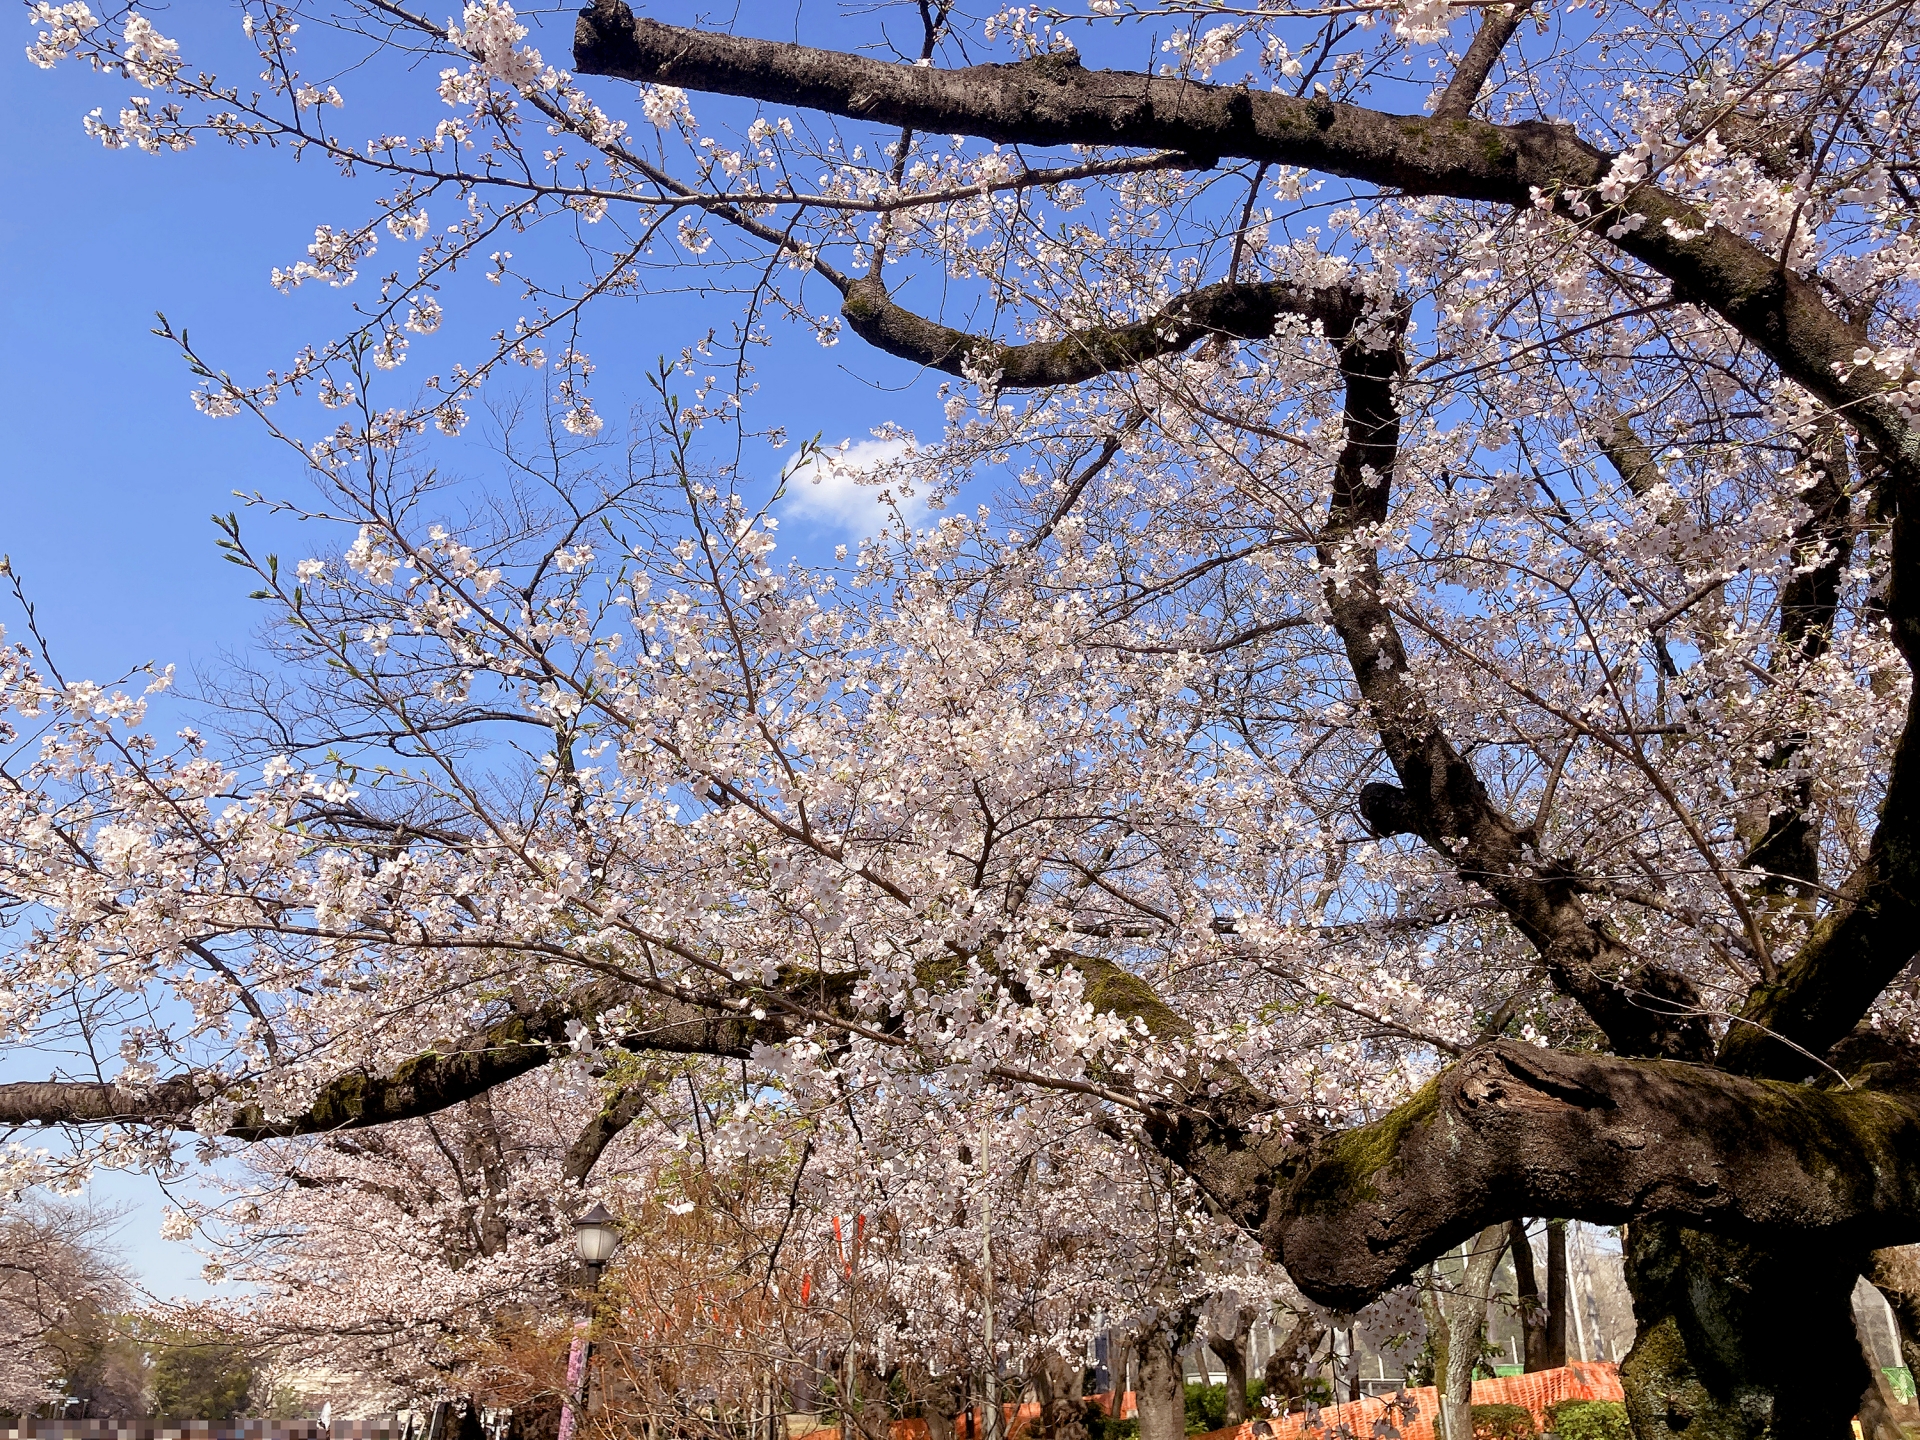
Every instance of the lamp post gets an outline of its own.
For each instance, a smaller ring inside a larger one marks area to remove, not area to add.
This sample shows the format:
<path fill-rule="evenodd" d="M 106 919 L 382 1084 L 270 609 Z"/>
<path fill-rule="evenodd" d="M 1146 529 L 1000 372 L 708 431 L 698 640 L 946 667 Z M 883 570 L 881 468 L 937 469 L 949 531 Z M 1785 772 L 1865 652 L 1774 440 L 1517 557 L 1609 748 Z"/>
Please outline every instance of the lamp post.
<path fill-rule="evenodd" d="M 574 1221 L 577 1255 L 587 1270 L 590 1288 L 597 1288 L 604 1267 L 620 1243 L 621 1238 L 615 1217 L 597 1202 L 593 1207 Z"/>
<path fill-rule="evenodd" d="M 589 1291 L 597 1309 L 597 1293 L 605 1265 L 620 1244 L 621 1236 L 614 1216 L 598 1203 L 574 1221 L 576 1255 L 586 1269 Z M 573 1440 L 579 1414 L 586 1409 L 588 1364 L 591 1356 L 593 1312 L 591 1308 L 588 1317 L 576 1323 L 577 1331 L 571 1347 L 567 1379 L 567 1391 L 560 1419 L 558 1440 Z"/>

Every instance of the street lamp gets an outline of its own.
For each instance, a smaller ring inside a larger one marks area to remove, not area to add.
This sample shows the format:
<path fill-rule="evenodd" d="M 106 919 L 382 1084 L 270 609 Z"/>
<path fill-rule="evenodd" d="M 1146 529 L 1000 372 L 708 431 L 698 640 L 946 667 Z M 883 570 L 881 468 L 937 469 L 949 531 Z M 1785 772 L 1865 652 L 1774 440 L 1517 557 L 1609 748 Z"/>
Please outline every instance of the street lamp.
<path fill-rule="evenodd" d="M 621 1237 L 615 1218 L 602 1204 L 596 1203 L 591 1209 L 574 1221 L 577 1256 L 587 1268 L 590 1282 L 597 1287 L 602 1270 L 620 1243 Z"/>
<path fill-rule="evenodd" d="M 597 1203 L 574 1221 L 577 1257 L 586 1268 L 589 1290 L 597 1293 L 604 1267 L 620 1244 L 621 1237 L 615 1218 L 602 1204 Z M 591 1309 L 588 1316 L 577 1322 L 575 1336 L 570 1352 L 566 1396 L 562 1407 L 558 1440 L 574 1440 L 578 1423 L 577 1417 L 585 1412 L 588 1395 L 588 1368 L 591 1360 L 593 1315 Z"/>

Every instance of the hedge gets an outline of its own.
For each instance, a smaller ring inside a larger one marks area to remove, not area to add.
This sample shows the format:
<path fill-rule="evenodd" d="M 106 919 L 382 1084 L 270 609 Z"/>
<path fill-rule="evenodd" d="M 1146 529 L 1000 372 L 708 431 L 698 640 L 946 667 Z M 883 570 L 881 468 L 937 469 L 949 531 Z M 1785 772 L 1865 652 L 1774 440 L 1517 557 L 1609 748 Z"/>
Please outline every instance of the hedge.
<path fill-rule="evenodd" d="M 1606 1401 L 1568 1400 L 1549 1409 L 1549 1428 L 1562 1440 L 1632 1440 L 1626 1409 L 1623 1403 Z"/>
<path fill-rule="evenodd" d="M 1532 1413 L 1525 1407 L 1512 1404 L 1484 1404 L 1470 1406 L 1473 1440 L 1532 1440 L 1537 1432 Z"/>

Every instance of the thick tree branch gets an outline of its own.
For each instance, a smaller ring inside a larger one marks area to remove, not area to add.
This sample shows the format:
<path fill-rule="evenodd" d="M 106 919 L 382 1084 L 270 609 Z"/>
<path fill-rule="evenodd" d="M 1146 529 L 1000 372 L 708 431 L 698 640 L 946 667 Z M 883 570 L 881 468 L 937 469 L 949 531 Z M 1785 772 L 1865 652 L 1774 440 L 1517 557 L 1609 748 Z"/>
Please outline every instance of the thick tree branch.
<path fill-rule="evenodd" d="M 383 1073 L 356 1069 L 327 1082 L 304 1112 L 273 1115 L 218 1076 L 179 1074 L 149 1086 L 53 1080 L 0 1085 L 0 1126 L 188 1125 L 199 1109 L 222 1100 L 239 1101 L 221 1134 L 246 1141 L 365 1128 L 431 1115 L 474 1098 L 572 1052 L 577 1027 L 637 998 L 632 991 L 613 982 L 593 982 L 562 1002 L 553 1002 L 487 1026 L 447 1048 L 426 1051 Z M 746 1058 L 756 1042 L 773 1043 L 790 1036 L 778 1017 L 755 1021 L 717 1006 L 711 1011 L 691 1002 L 650 1001 L 646 1014 L 623 1025 L 618 1043 L 630 1050 Z"/>
<path fill-rule="evenodd" d="M 1740 1073 L 1796 1080 L 1818 1069 L 1809 1056 L 1821 1056 L 1855 1026 L 1920 949 L 1920 685 L 1909 692 L 1906 719 L 1889 765 L 1886 790 L 1866 860 L 1844 883 L 1827 914 L 1815 926 L 1777 980 L 1757 986 L 1724 1037 L 1716 1063 Z M 1895 504 L 1886 613 L 1894 641 L 1906 658 L 1910 674 L 1920 671 L 1920 500 L 1913 490 L 1902 490 Z"/>
<path fill-rule="evenodd" d="M 1369 531 L 1387 520 L 1400 425 L 1392 387 L 1399 365 L 1399 350 L 1372 350 L 1355 340 L 1343 347 L 1347 441 L 1336 463 L 1328 517 L 1319 548 L 1329 614 L 1400 785 L 1369 784 L 1361 794 L 1363 816 L 1377 833 L 1414 833 L 1455 864 L 1458 874 L 1488 891 L 1538 950 L 1556 986 L 1579 1003 L 1620 1053 L 1703 1059 L 1711 1052 L 1696 993 L 1686 978 L 1658 966 L 1640 963 L 1583 910 L 1571 877 L 1536 853 L 1536 840 L 1496 808 L 1469 762 L 1450 741 L 1413 678 L 1397 625 L 1382 598 L 1380 569 Z"/>
<path fill-rule="evenodd" d="M 1852 360 L 1866 332 L 1828 306 L 1818 286 L 1726 229 L 1708 225 L 1693 205 L 1651 184 L 1640 184 L 1617 206 L 1599 202 L 1594 190 L 1612 167 L 1612 155 L 1582 141 L 1571 127 L 1542 120 L 1500 125 L 1469 119 L 1399 115 L 1313 98 L 1129 72 L 1086 70 L 1072 54 L 954 69 L 894 64 L 825 49 L 711 33 L 634 18 L 624 0 L 600 0 L 577 21 L 574 59 L 578 74 L 668 83 L 936 133 L 957 133 L 1005 143 L 1155 148 L 1303 167 L 1413 195 L 1446 196 L 1530 208 L 1539 200 L 1671 279 L 1677 297 L 1710 309 L 1768 354 L 1784 373 L 1846 415 L 1906 477 L 1920 475 L 1920 441 L 1884 397 L 1885 380 Z"/>
<path fill-rule="evenodd" d="M 649 1100 L 657 1088 L 657 1077 L 650 1074 L 641 1080 L 623 1085 L 613 1093 L 582 1130 L 568 1150 L 562 1169 L 563 1179 L 572 1184 L 583 1186 L 609 1145 L 645 1112 Z"/>
<path fill-rule="evenodd" d="M 1530 0 L 1520 3 L 1483 9 L 1474 37 L 1454 76 L 1432 111 L 1437 120 L 1468 117 L 1500 55 L 1530 8 Z"/>
<path fill-rule="evenodd" d="M 1309 289 L 1273 282 L 1219 282 L 1173 300 L 1149 320 L 1114 326 L 1080 328 L 1057 340 L 1010 346 L 930 321 L 896 304 L 876 277 L 868 276 L 846 285 L 842 313 L 852 331 L 880 350 L 945 373 L 993 379 L 1000 389 L 1018 389 L 1073 385 L 1110 373 L 1133 369 L 1157 357 L 1182 351 L 1204 336 L 1221 335 L 1245 339 L 1269 338 L 1282 315 L 1297 315 L 1324 327 L 1327 333 L 1346 333 L 1357 322 L 1363 302 L 1346 286 Z"/>
<path fill-rule="evenodd" d="M 1634 428 L 1630 420 L 1603 404 L 1599 409 L 1599 421 L 1594 434 L 1602 451 L 1636 498 L 1643 500 L 1655 491 L 1664 479 L 1652 450 Z"/>
<path fill-rule="evenodd" d="M 1329 1306 L 1352 1311 L 1408 1277 L 1428 1258 L 1487 1225 L 1517 1215 L 1553 1215 L 1611 1225 L 1655 1216 L 1764 1243 L 1849 1245 L 1863 1249 L 1907 1242 L 1920 1234 L 1920 1099 L 1910 1092 L 1830 1090 L 1744 1078 L 1696 1065 L 1548 1051 L 1513 1042 L 1497 1042 L 1444 1073 L 1404 1105 L 1372 1125 L 1323 1138 L 1276 1198 L 1262 1238 L 1305 1292 Z"/>
<path fill-rule="evenodd" d="M 576 1017 L 572 1007 L 554 1005 L 501 1021 L 444 1050 L 426 1051 L 383 1075 L 356 1070 L 327 1083 L 304 1113 L 272 1117 L 256 1103 L 239 1105 L 222 1134 L 248 1141 L 379 1125 L 436 1113 L 546 1064 L 566 1043 L 567 1022 Z M 22 1082 L 0 1086 L 0 1125 L 178 1125 L 188 1123 L 196 1110 L 221 1098 L 219 1083 L 212 1077 L 179 1074 L 146 1088 L 94 1082 Z"/>

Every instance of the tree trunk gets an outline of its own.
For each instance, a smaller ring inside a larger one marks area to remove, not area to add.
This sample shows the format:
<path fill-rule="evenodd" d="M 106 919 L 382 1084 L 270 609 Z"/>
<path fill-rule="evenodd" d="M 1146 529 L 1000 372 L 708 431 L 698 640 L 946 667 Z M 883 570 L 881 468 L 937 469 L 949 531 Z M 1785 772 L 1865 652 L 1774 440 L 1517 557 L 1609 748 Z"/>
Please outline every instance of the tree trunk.
<path fill-rule="evenodd" d="M 1220 1359 L 1226 1374 L 1225 1424 L 1231 1426 L 1245 1423 L 1250 1417 L 1248 1394 L 1248 1379 L 1244 1337 L 1225 1343 L 1224 1350 L 1219 1343 L 1211 1346 Z"/>
<path fill-rule="evenodd" d="M 1433 1265 L 1423 1268 L 1417 1279 L 1419 1308 L 1426 1330 L 1426 1354 L 1431 1366 L 1419 1383 L 1433 1385 L 1438 1390 L 1444 1389 L 1448 1363 L 1449 1334 L 1446 1318 L 1442 1310 L 1438 1279 Z"/>
<path fill-rule="evenodd" d="M 1083 1412 L 1083 1390 L 1085 1370 L 1078 1356 L 1065 1356 L 1047 1348 L 1029 1362 L 1028 1379 L 1039 1407 L 1039 1416 L 1029 1433 L 1037 1440 L 1086 1440 L 1087 1435 Z"/>
<path fill-rule="evenodd" d="M 853 1368 L 857 1393 L 849 1409 L 850 1430 L 857 1433 L 861 1440 L 890 1440 L 892 1416 L 889 1391 L 891 1375 L 880 1370 L 867 1354 L 860 1354 L 854 1359 Z M 854 1440 L 850 1433 L 844 1440 Z"/>
<path fill-rule="evenodd" d="M 1259 1314 L 1254 1308 L 1242 1304 L 1237 1294 L 1226 1292 L 1217 1296 L 1208 1309 L 1207 1345 L 1220 1360 L 1226 1373 L 1226 1399 L 1224 1419 L 1227 1425 L 1239 1425 L 1249 1420 L 1247 1342 L 1252 1324 Z"/>
<path fill-rule="evenodd" d="M 1130 1387 L 1130 1371 L 1135 1353 L 1134 1338 L 1130 1332 L 1114 1329 L 1109 1331 L 1108 1366 L 1111 1398 L 1110 1419 L 1120 1420 L 1123 1400 Z"/>
<path fill-rule="evenodd" d="M 1567 1338 L 1570 1303 L 1567 1246 L 1567 1221 L 1549 1219 L 1547 1229 L 1547 1294 L 1544 1337 L 1540 1369 L 1555 1369 L 1565 1366 L 1568 1359 Z"/>
<path fill-rule="evenodd" d="M 1139 1440 L 1184 1440 L 1186 1419 L 1183 1368 L 1178 1357 L 1184 1337 L 1157 1323 L 1149 1323 L 1136 1339 L 1139 1370 L 1136 1395 L 1139 1419 Z"/>
<path fill-rule="evenodd" d="M 1263 1386 L 1265 1396 L 1282 1414 L 1294 1410 L 1305 1393 L 1306 1378 L 1312 1355 L 1325 1332 L 1324 1328 L 1308 1314 L 1296 1313 L 1283 1339 L 1276 1335 L 1274 1347 L 1264 1365 Z"/>
<path fill-rule="evenodd" d="M 978 1440 L 1005 1440 L 1006 1430 L 1001 1380 L 993 1356 L 989 1355 L 984 1363 L 989 1367 L 976 1373 L 975 1378 L 979 1386 L 976 1398 L 979 1414 L 979 1427 Z"/>
<path fill-rule="evenodd" d="M 1847 1440 L 1856 1404 L 1870 1380 L 1853 1330 L 1851 1290 L 1869 1257 L 1812 1241 L 1763 1248 L 1658 1220 L 1640 1220 L 1629 1228 L 1626 1269 L 1639 1332 L 1622 1366 L 1621 1375 L 1636 1440 Z"/>
<path fill-rule="evenodd" d="M 907 1376 L 908 1390 L 917 1403 L 928 1431 L 928 1440 L 955 1440 L 954 1418 L 964 1401 L 964 1387 L 961 1377 L 952 1373 L 936 1376 L 916 1364 L 908 1369 Z"/>
<path fill-rule="evenodd" d="M 1547 1308 L 1540 1295 L 1531 1243 L 1524 1220 L 1515 1219 L 1508 1226 L 1509 1248 L 1515 1272 L 1516 1300 L 1524 1337 L 1524 1368 L 1528 1373 L 1556 1367 L 1547 1362 Z"/>
<path fill-rule="evenodd" d="M 1468 1243 L 1465 1267 L 1454 1295 L 1443 1297 L 1438 1307 L 1446 1328 L 1446 1347 L 1441 1390 L 1442 1433 L 1450 1440 L 1472 1440 L 1471 1402 L 1472 1375 L 1484 1348 L 1487 1309 L 1493 1274 L 1506 1247 L 1507 1230 L 1504 1224 L 1487 1227 Z"/>

